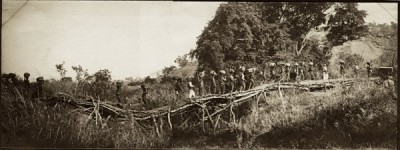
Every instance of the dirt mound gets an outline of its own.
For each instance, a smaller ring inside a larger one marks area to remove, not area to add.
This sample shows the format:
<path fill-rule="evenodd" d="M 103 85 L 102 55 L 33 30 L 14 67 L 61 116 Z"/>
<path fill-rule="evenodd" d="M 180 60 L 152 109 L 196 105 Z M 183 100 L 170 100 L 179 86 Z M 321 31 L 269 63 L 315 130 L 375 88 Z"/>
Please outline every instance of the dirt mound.
<path fill-rule="evenodd" d="M 363 39 L 359 40 L 349 41 L 342 45 L 334 47 L 333 48 L 332 50 L 333 56 L 331 60 L 331 64 L 338 61 L 337 58 L 338 60 L 339 53 L 358 54 L 359 54 L 363 57 L 365 61 L 370 61 L 377 58 L 381 55 L 382 55 L 384 50 L 375 46 L 368 41 Z"/>

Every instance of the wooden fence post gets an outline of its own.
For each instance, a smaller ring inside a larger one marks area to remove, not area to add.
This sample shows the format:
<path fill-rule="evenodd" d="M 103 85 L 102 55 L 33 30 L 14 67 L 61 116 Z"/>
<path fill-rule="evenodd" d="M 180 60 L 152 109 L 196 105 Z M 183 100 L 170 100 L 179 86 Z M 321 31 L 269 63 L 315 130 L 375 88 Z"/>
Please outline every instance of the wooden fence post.
<path fill-rule="evenodd" d="M 168 116 L 168 121 L 170 128 L 171 131 L 173 127 L 172 125 L 170 113 L 171 109 L 170 107 L 168 111 L 168 115 L 167 118 Z"/>
<path fill-rule="evenodd" d="M 159 138 L 160 136 L 160 134 L 156 120 L 153 115 L 152 118 L 155 128 L 156 133 Z"/>
<path fill-rule="evenodd" d="M 201 124 L 202 128 L 202 131 L 205 132 L 205 123 L 204 125 L 205 117 L 205 113 L 204 109 L 206 108 L 202 108 L 202 118 L 201 122 L 202 126 Z"/>

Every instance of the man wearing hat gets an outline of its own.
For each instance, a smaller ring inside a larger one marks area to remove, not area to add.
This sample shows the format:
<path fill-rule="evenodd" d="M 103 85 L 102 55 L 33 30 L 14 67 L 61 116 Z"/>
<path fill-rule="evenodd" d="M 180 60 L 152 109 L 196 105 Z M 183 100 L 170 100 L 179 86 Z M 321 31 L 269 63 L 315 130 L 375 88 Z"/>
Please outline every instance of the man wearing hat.
<path fill-rule="evenodd" d="M 220 94 L 224 94 L 225 92 L 225 85 L 227 80 L 225 74 L 226 74 L 225 70 L 220 70 L 219 79 L 220 90 Z"/>
<path fill-rule="evenodd" d="M 309 62 L 309 69 L 308 67 L 309 78 L 310 80 L 314 80 L 315 79 L 314 70 L 313 62 Z"/>
<path fill-rule="evenodd" d="M 367 76 L 368 78 L 371 77 L 372 71 L 372 66 L 370 62 L 367 62 Z"/>
<path fill-rule="evenodd" d="M 216 84 L 217 84 L 215 79 L 216 73 L 215 71 L 211 70 L 210 73 L 210 89 L 211 93 L 210 91 L 211 94 L 216 94 Z"/>
<path fill-rule="evenodd" d="M 329 76 L 328 75 L 328 69 L 326 64 L 323 64 L 323 69 L 322 67 L 323 71 L 323 80 L 328 80 Z"/>
<path fill-rule="evenodd" d="M 23 82 L 24 88 L 24 93 L 25 97 L 30 97 L 30 84 L 29 80 L 30 74 L 28 73 L 24 73 L 24 78 Z"/>
<path fill-rule="evenodd" d="M 356 65 L 354 65 L 354 73 L 356 78 L 358 78 L 358 73 L 359 67 Z"/>
<path fill-rule="evenodd" d="M 43 90 L 44 84 L 44 79 L 43 77 L 39 77 L 37 78 L 36 79 L 36 83 L 37 81 L 36 86 L 36 90 L 37 88 L 36 95 L 39 99 L 40 98 L 44 96 Z"/>
<path fill-rule="evenodd" d="M 305 65 L 305 62 L 301 62 L 299 67 L 298 68 L 298 74 L 300 81 L 303 81 L 305 79 L 304 75 L 304 71 L 305 67 L 304 69 Z"/>
<path fill-rule="evenodd" d="M 285 72 L 284 70 L 285 77 L 286 77 L 284 81 L 290 81 L 290 71 L 291 73 L 290 65 L 291 67 L 290 63 L 286 63 L 285 66 Z"/>
<path fill-rule="evenodd" d="M 285 69 L 285 63 L 279 63 L 279 70 L 278 68 L 279 72 L 278 75 L 279 75 L 281 80 L 284 81 L 286 80 Z"/>
<path fill-rule="evenodd" d="M 275 80 L 276 79 L 276 75 L 275 68 L 276 64 L 274 63 L 270 63 L 269 67 L 270 75 L 271 80 Z"/>
<path fill-rule="evenodd" d="M 247 89 L 251 89 L 254 85 L 255 84 L 254 79 L 254 75 L 253 71 L 254 72 L 252 68 L 248 69 L 247 70 L 247 76 L 246 81 Z"/>
<path fill-rule="evenodd" d="M 181 83 L 182 79 L 181 78 L 177 78 L 175 81 L 175 90 L 176 100 L 181 99 L 180 95 L 181 95 L 182 90 Z"/>
<path fill-rule="evenodd" d="M 205 92 L 204 81 L 205 72 L 203 71 L 199 73 L 198 73 L 197 77 L 198 79 L 199 91 L 199 95 L 202 96 L 206 93 L 203 92 Z"/>
<path fill-rule="evenodd" d="M 299 80 L 297 80 L 299 73 L 299 64 L 296 62 L 295 62 L 292 71 L 291 69 L 290 78 L 291 82 L 295 82 Z"/>
<path fill-rule="evenodd" d="M 16 78 L 16 74 L 14 73 L 9 73 L 7 77 L 8 84 L 9 83 L 10 83 L 14 85 L 15 86 L 19 85 L 18 84 L 18 79 Z"/>
<path fill-rule="evenodd" d="M 237 73 L 237 79 L 236 77 L 237 81 L 237 86 L 238 84 L 237 89 L 239 91 L 241 91 L 245 89 L 246 85 L 245 80 L 246 82 L 244 72 L 245 69 L 242 69 L 245 67 L 241 67 L 241 68 Z"/>
<path fill-rule="evenodd" d="M 116 92 L 116 96 L 119 103 L 121 103 L 120 95 L 122 83 L 121 81 L 117 81 L 116 84 L 116 89 L 117 87 Z"/>
<path fill-rule="evenodd" d="M 141 84 L 142 94 L 142 101 L 146 106 L 147 102 L 147 96 L 148 92 L 146 91 L 148 91 L 145 85 L 146 84 Z"/>
<path fill-rule="evenodd" d="M 195 97 L 194 86 L 192 83 L 193 79 L 192 77 L 189 77 L 188 85 L 189 93 L 189 98 L 191 101 L 193 97 L 194 98 Z"/>
<path fill-rule="evenodd" d="M 232 69 L 230 69 L 229 72 L 229 76 L 228 80 L 229 86 L 229 92 L 233 92 L 235 89 L 235 80 L 234 75 L 235 71 Z"/>
<path fill-rule="evenodd" d="M 344 61 L 340 61 L 340 73 L 343 79 L 345 72 Z"/>

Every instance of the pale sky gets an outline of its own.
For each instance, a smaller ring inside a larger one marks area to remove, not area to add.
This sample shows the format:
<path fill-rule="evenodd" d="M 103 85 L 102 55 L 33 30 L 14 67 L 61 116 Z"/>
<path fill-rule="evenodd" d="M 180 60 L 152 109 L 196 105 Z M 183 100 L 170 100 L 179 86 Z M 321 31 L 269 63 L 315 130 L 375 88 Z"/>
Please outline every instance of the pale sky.
<path fill-rule="evenodd" d="M 9 21 L 8 19 L 24 2 L 11 2 L 7 3 L 3 2 L 3 24 L 8 20 L 6 24 L 2 26 L 2 59 L 1 64 L 2 72 L 13 72 L 21 75 L 25 72 L 31 72 L 31 80 L 39 76 L 47 78 L 59 78 L 55 65 L 66 61 L 67 76 L 76 76 L 70 66 L 80 65 L 93 73 L 101 69 L 109 69 L 112 73 L 112 79 L 123 79 L 127 77 L 143 77 L 160 70 L 165 66 L 175 65 L 174 61 L 177 56 L 185 54 L 196 47 L 197 38 L 207 24 L 214 16 L 220 2 L 167 2 L 97 1 L 29 1 Z M 360 9 L 367 10 L 368 15 L 366 22 L 389 23 L 395 20 L 376 3 L 360 3 Z M 397 3 L 382 3 L 382 5 L 397 18 Z"/>

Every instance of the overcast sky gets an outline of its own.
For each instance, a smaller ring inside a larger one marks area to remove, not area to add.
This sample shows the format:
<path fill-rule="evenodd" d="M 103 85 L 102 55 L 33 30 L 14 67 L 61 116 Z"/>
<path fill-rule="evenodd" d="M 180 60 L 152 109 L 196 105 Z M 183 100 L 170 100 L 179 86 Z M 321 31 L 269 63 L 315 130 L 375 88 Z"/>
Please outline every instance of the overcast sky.
<path fill-rule="evenodd" d="M 112 73 L 112 79 L 123 79 L 127 77 L 143 77 L 160 70 L 165 66 L 174 65 L 174 60 L 177 56 L 185 54 L 196 47 L 197 38 L 209 21 L 213 18 L 220 3 L 208 2 L 146 2 L 118 1 L 114 2 L 106 1 L 66 1 L 62 2 L 56 1 L 29 1 L 17 12 L 18 8 L 24 4 L 23 2 L 3 2 L 2 39 L 2 72 L 13 72 L 21 75 L 25 72 L 30 72 L 32 80 L 38 76 L 43 76 L 47 78 L 59 78 L 55 65 L 66 61 L 67 76 L 76 76 L 70 66 L 81 65 L 92 73 L 101 69 L 109 69 Z M 369 22 L 386 23 L 397 22 L 397 3 L 382 3 L 381 6 L 375 3 L 362 3 L 359 8 L 367 11 L 368 15 L 365 20 Z M 386 8 L 389 12 L 385 11 L 382 7 Z"/>

